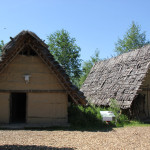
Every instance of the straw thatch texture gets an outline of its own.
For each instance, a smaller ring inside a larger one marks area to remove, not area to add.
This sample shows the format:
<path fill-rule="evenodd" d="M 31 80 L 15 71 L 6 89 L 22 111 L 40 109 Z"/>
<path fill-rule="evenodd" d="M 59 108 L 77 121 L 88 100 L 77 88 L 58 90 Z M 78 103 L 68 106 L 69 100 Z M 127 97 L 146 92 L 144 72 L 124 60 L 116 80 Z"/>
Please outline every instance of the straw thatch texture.
<path fill-rule="evenodd" d="M 68 94 L 71 98 L 71 100 L 75 103 L 85 105 L 86 103 L 86 101 L 83 93 L 78 90 L 78 88 L 71 83 L 69 78 L 65 71 L 59 63 L 54 59 L 53 55 L 51 55 L 48 49 L 48 47 L 35 33 L 28 31 L 23 31 L 13 38 L 11 38 L 11 41 L 4 46 L 3 51 L 3 52 L 0 63 L 0 72 L 2 72 L 13 59 L 26 47 L 30 47 L 44 62 L 55 74 L 60 83 L 64 88 Z"/>
<path fill-rule="evenodd" d="M 130 108 L 131 105 L 137 94 L 137 93 L 141 86 L 144 78 L 145 77 L 150 65 L 150 45 L 146 45 L 148 46 L 143 47 L 140 49 L 134 50 L 132 51 L 107 60 L 101 61 L 95 64 L 91 70 L 81 89 L 84 93 L 87 99 L 92 103 L 96 105 L 101 106 L 99 105 L 108 106 L 110 103 L 110 98 L 116 98 L 122 109 Z"/>

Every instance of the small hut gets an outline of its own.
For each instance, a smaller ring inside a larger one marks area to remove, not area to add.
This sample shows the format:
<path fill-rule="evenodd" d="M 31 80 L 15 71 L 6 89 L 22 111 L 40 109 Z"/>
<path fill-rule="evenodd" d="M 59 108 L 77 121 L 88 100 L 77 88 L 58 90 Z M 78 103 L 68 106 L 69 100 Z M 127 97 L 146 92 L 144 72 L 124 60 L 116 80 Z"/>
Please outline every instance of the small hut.
<path fill-rule="evenodd" d="M 65 71 L 54 58 L 50 53 L 47 46 L 35 33 L 28 31 L 23 31 L 13 38 L 12 37 L 10 42 L 4 46 L 3 51 L 1 58 L 0 65 L 0 123 L 15 123 L 38 124 L 61 125 L 65 125 L 68 121 L 68 103 L 71 102 L 78 104 L 85 105 L 86 101 L 83 93 L 78 90 L 78 88 L 71 83 L 68 76 Z"/>
<path fill-rule="evenodd" d="M 88 100 L 92 103 L 98 106 L 109 106 L 110 104 L 110 99 L 113 98 L 117 100 L 122 110 L 125 110 L 130 113 L 131 116 L 134 116 L 140 119 L 149 118 L 150 116 L 150 44 L 139 49 L 128 52 L 113 58 L 96 63 L 91 70 L 81 89 L 84 93 L 87 99 Z"/>

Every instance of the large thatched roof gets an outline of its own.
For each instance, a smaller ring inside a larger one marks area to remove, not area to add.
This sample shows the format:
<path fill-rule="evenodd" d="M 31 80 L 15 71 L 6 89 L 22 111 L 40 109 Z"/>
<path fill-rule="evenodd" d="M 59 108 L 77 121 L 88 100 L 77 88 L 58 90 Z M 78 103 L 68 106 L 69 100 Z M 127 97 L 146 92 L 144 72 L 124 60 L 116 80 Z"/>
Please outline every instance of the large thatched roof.
<path fill-rule="evenodd" d="M 87 98 L 90 102 L 95 104 L 99 106 L 101 105 L 106 106 L 108 106 L 110 98 L 116 98 L 118 101 L 121 107 L 125 109 L 130 107 L 132 103 L 132 102 L 136 96 L 139 89 L 142 84 L 144 78 L 150 66 L 150 45 L 148 45 L 140 49 L 134 50 L 132 51 L 107 60 L 101 61 L 95 64 L 91 70 L 81 89 L 84 93 Z"/>
<path fill-rule="evenodd" d="M 48 47 L 35 33 L 28 31 L 23 31 L 13 38 L 10 39 L 12 40 L 3 47 L 3 53 L 1 57 L 0 66 L 0 72 L 2 72 L 7 66 L 26 46 L 30 46 L 35 52 L 44 62 L 55 74 L 57 78 L 66 91 L 70 96 L 73 102 L 79 104 L 77 103 L 85 105 L 86 103 L 86 101 L 83 93 L 78 90 L 78 88 L 71 83 L 69 78 L 65 71 L 59 63 L 54 59 L 53 55 L 49 53 Z"/>

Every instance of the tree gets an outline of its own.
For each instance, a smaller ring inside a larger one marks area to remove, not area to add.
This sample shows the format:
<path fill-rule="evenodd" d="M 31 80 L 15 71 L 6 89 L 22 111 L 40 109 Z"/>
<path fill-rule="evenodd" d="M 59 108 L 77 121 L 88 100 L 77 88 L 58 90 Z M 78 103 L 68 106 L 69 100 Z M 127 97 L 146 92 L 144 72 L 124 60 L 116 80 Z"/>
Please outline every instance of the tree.
<path fill-rule="evenodd" d="M 2 39 L 0 42 L 0 56 L 2 53 L 2 48 L 4 45 L 4 43 Z"/>
<path fill-rule="evenodd" d="M 80 48 L 75 42 L 76 42 L 76 40 L 75 38 L 71 38 L 69 34 L 66 30 L 62 29 L 63 30 L 57 31 L 49 36 L 48 37 L 48 43 L 50 52 L 54 57 L 62 66 L 66 71 L 67 74 L 69 75 L 72 82 L 77 85 L 77 82 L 79 78 L 81 73 L 81 68 L 80 70 L 81 65 L 81 61 L 79 52 L 80 52 L 81 49 Z"/>
<path fill-rule="evenodd" d="M 96 49 L 94 56 L 91 56 L 91 59 L 87 61 L 84 62 L 82 68 L 82 74 L 80 78 L 79 85 L 79 87 L 81 87 L 88 75 L 91 69 L 96 62 L 100 61 L 99 55 L 99 51 L 97 50 Z"/>
<path fill-rule="evenodd" d="M 124 39 L 121 39 L 119 38 L 117 43 L 115 43 L 115 52 L 117 52 L 117 54 L 122 54 L 122 53 L 130 51 L 134 49 L 140 48 L 145 45 L 149 43 L 146 39 L 146 35 L 145 32 L 141 32 L 141 27 L 137 24 L 134 23 L 136 22 L 132 22 L 131 26 L 127 31 L 123 38 Z"/>

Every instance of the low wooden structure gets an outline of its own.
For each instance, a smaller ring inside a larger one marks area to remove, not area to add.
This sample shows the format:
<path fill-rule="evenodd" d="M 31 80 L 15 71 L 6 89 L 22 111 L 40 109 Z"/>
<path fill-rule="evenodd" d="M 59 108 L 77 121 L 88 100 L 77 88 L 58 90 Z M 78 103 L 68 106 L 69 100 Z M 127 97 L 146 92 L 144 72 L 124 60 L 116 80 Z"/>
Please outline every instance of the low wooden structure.
<path fill-rule="evenodd" d="M 23 31 L 13 38 L 8 44 L 4 46 L 0 64 L 0 123 L 16 123 L 39 124 L 62 125 L 66 124 L 68 121 L 68 112 L 67 110 L 69 101 L 78 104 L 85 105 L 86 101 L 83 93 L 78 90 L 78 88 L 71 83 L 68 76 L 65 71 L 58 63 L 50 53 L 47 46 L 35 33 L 28 31 Z"/>
<path fill-rule="evenodd" d="M 120 106 L 123 110 L 127 110 L 127 112 L 130 112 L 130 115 L 141 119 L 148 118 L 150 117 L 150 45 L 141 48 L 118 56 L 107 60 L 101 61 L 95 64 L 91 70 L 81 89 L 84 93 L 87 99 L 88 100 L 92 103 L 98 106 L 109 106 L 111 98 L 115 98 L 118 102 Z"/>

